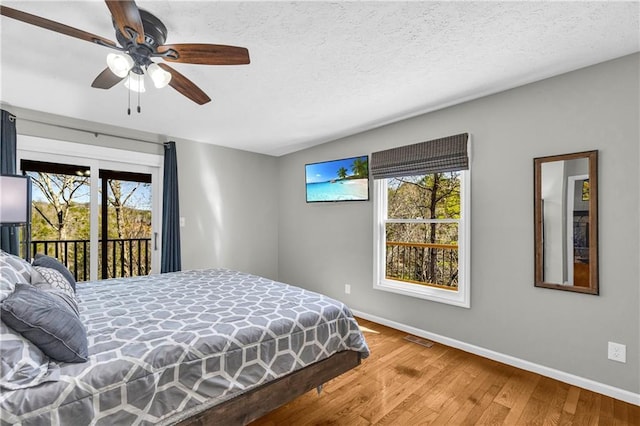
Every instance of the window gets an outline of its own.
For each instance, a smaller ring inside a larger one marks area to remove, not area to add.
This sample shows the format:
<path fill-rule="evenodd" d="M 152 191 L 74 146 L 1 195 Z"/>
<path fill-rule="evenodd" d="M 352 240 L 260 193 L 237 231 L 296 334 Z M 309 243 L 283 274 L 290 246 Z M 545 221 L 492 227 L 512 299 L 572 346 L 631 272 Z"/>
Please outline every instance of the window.
<path fill-rule="evenodd" d="M 469 276 L 469 208 L 470 192 L 467 148 L 468 134 L 456 136 L 380 152 L 373 153 L 371 169 L 374 179 L 374 288 L 464 307 L 470 307 Z"/>

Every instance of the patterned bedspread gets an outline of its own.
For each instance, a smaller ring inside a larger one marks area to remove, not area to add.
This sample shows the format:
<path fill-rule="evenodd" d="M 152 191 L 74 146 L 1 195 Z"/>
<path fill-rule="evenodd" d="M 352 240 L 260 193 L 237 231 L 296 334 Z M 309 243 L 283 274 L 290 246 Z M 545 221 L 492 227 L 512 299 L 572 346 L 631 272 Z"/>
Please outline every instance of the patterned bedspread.
<path fill-rule="evenodd" d="M 345 350 L 354 350 L 368 356 L 368 348 L 349 309 L 342 303 L 322 295 L 260 277 L 223 269 L 213 269 L 83 283 L 76 286 L 81 318 L 87 329 L 89 342 L 89 361 L 77 364 L 50 362 L 44 381 L 37 386 L 1 392 L 0 403 L 2 424 L 42 425 L 47 424 L 77 425 L 90 424 L 109 425 L 170 424 L 264 383 Z"/>

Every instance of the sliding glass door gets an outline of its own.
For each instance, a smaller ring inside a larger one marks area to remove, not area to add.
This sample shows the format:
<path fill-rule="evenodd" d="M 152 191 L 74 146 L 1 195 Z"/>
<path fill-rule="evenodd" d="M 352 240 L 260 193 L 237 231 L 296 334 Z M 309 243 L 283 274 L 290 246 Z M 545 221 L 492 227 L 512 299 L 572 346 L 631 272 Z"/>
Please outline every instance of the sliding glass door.
<path fill-rule="evenodd" d="M 22 172 L 32 177 L 33 204 L 32 211 L 31 255 L 42 253 L 57 258 L 69 268 L 78 281 L 145 275 L 160 272 L 160 256 L 161 196 L 162 156 L 124 151 L 28 137 L 18 138 L 18 164 Z M 73 158 L 58 152 L 73 153 Z"/>

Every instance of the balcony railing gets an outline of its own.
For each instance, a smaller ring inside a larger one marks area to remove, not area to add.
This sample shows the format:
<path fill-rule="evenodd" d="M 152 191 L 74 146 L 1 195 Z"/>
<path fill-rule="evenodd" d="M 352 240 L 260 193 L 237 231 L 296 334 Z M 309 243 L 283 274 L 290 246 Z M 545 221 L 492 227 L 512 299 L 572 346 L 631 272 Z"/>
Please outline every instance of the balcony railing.
<path fill-rule="evenodd" d="M 386 278 L 395 280 L 453 290 L 457 290 L 458 282 L 458 246 L 449 244 L 394 242 L 387 242 L 386 261 Z"/>
<path fill-rule="evenodd" d="M 107 239 L 107 260 L 106 277 L 103 272 L 102 263 L 102 240 L 99 240 L 98 277 L 102 279 L 107 278 L 123 277 L 147 275 L 150 273 L 151 257 L 151 238 L 131 238 L 127 239 Z M 69 269 L 77 281 L 85 281 L 89 279 L 89 267 L 90 261 L 89 240 L 32 240 L 31 245 L 31 253 L 33 257 L 37 253 L 45 254 L 56 258 Z"/>

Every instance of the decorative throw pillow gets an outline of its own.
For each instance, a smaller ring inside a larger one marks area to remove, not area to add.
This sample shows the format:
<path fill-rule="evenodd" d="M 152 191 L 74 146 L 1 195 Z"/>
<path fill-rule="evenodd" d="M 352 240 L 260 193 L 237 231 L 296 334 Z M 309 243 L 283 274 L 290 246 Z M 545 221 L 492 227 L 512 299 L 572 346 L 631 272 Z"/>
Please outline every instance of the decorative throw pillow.
<path fill-rule="evenodd" d="M 83 362 L 87 360 L 88 354 L 88 344 L 86 331 L 78 316 L 64 299 L 61 292 L 53 291 L 44 291 L 29 284 L 17 284 L 14 292 L 1 303 L 0 308 L 3 321 L 33 343 L 43 352 L 52 359 L 65 362 Z"/>
<path fill-rule="evenodd" d="M 14 291 L 16 283 L 29 283 L 32 270 L 32 266 L 26 261 L 17 256 L 7 253 L 4 251 L 0 250 L 0 301 L 4 300 L 7 297 Z"/>
<path fill-rule="evenodd" d="M 2 321 L 0 321 L 0 340 L 2 343 L 0 346 L 0 388 L 8 390 L 13 390 L 26 388 L 36 386 L 44 381 L 48 368 L 49 358 L 31 342 L 9 327 Z"/>
<path fill-rule="evenodd" d="M 64 276 L 71 286 L 75 293 L 76 282 L 73 276 L 69 270 L 61 263 L 56 259 L 52 257 L 37 253 L 35 256 L 33 263 L 33 266 L 41 266 L 54 269 L 60 272 Z"/>
<path fill-rule="evenodd" d="M 40 266 L 35 266 L 31 278 L 31 284 L 43 290 L 57 290 L 67 295 L 70 299 L 74 301 L 74 310 L 77 311 L 77 303 L 74 290 L 71 285 L 60 272 L 54 269 Z"/>
<path fill-rule="evenodd" d="M 46 292 L 52 292 L 69 306 L 75 314 L 79 316 L 78 302 L 75 296 L 75 293 L 66 279 L 57 270 L 36 266 L 33 270 L 31 276 L 31 285 L 32 285 Z"/>

